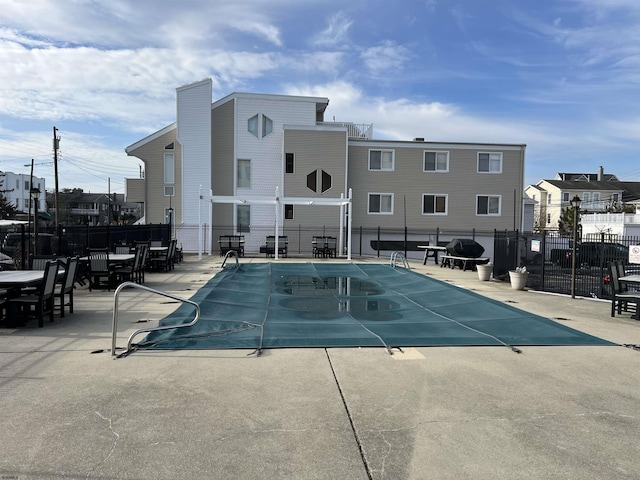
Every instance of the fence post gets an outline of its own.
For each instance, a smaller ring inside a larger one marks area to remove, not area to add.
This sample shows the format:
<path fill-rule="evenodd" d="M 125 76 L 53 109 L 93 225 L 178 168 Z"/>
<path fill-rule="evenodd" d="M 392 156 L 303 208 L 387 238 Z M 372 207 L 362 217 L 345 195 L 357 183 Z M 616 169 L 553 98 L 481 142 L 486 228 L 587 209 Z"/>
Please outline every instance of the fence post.
<path fill-rule="evenodd" d="M 404 228 L 404 255 L 406 259 L 407 257 L 407 236 L 408 230 L 406 225 Z"/>

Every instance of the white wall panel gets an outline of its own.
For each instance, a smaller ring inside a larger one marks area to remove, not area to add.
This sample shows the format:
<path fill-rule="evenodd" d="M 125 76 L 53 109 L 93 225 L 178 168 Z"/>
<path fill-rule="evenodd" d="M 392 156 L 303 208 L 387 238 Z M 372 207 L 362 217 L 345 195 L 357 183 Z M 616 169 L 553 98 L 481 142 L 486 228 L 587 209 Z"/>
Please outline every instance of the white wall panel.
<path fill-rule="evenodd" d="M 198 224 L 198 206 L 199 198 L 198 193 L 201 186 L 204 194 L 208 194 L 211 187 L 211 121 L 212 81 L 208 79 L 203 81 L 182 87 L 177 89 L 177 138 L 182 146 L 182 203 L 183 207 L 182 216 L 184 224 Z"/>

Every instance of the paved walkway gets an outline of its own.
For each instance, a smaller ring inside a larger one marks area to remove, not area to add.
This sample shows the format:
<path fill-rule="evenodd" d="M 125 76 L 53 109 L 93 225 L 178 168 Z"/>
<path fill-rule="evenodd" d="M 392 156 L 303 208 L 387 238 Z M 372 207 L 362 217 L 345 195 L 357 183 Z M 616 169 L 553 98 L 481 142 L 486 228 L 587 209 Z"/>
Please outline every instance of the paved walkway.
<path fill-rule="evenodd" d="M 39 329 L 32 323 L 22 329 L 0 329 L 0 478 L 36 479 L 77 478 L 114 479 L 479 479 L 640 479 L 640 352 L 626 347 L 524 347 L 522 355 L 500 347 L 412 348 L 390 356 L 381 348 L 267 350 L 261 357 L 247 356 L 247 351 L 140 352 L 116 361 L 110 356 L 113 292 L 90 292 L 84 287 L 76 291 L 76 312 Z M 479 282 L 476 273 L 452 270 L 416 261 L 410 265 L 417 271 L 551 318 L 576 329 L 622 344 L 640 344 L 640 324 L 626 315 L 610 319 L 608 302 L 510 290 L 508 282 Z M 220 269 L 220 257 L 189 257 L 171 273 L 149 273 L 146 285 L 188 298 Z M 124 346 L 130 331 L 152 324 L 177 306 L 173 301 L 128 289 L 122 299 L 118 346 Z"/>

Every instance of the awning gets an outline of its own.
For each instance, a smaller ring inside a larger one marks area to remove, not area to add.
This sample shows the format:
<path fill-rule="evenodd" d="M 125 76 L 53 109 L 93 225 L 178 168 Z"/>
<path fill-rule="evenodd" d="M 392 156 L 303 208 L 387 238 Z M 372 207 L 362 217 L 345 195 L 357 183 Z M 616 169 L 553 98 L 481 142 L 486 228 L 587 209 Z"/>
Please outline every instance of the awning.
<path fill-rule="evenodd" d="M 51 221 L 54 220 L 54 217 L 46 212 L 39 211 L 38 214 L 39 219 L 47 221 Z"/>

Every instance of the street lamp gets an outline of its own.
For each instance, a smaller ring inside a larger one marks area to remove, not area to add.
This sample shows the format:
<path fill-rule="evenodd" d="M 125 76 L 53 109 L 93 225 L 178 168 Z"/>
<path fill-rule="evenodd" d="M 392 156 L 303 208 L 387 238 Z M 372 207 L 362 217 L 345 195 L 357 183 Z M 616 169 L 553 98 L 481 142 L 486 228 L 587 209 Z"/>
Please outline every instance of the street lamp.
<path fill-rule="evenodd" d="M 38 242 L 38 207 L 40 195 L 41 191 L 37 188 L 33 187 L 30 190 L 30 195 L 34 210 L 34 249 L 33 251 L 36 256 L 38 253 L 38 248 L 37 250 Z"/>
<path fill-rule="evenodd" d="M 577 195 L 572 198 L 570 203 L 573 208 L 573 237 L 572 254 L 571 277 L 571 297 L 575 299 L 576 269 L 577 243 L 578 223 L 578 218 L 581 200 Z"/>

